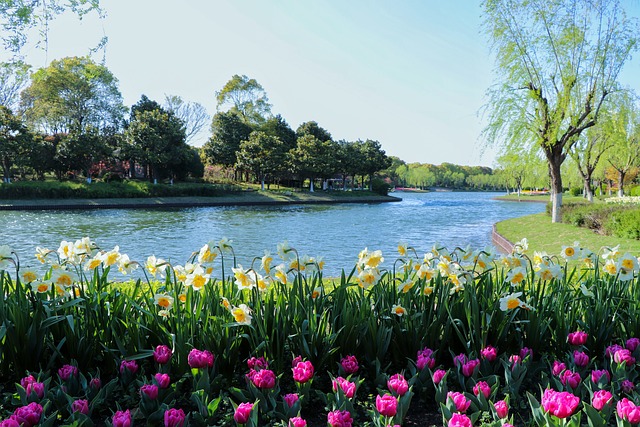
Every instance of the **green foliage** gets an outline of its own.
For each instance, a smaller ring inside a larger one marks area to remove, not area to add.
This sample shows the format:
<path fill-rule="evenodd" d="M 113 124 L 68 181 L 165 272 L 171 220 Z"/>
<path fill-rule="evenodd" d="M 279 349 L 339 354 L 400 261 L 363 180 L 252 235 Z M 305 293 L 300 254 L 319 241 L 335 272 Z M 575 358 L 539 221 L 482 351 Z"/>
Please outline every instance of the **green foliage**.
<path fill-rule="evenodd" d="M 225 105 L 231 105 L 230 111 L 237 113 L 245 123 L 254 125 L 263 123 L 271 114 L 271 106 L 266 93 L 262 86 L 254 79 L 250 79 L 245 75 L 234 75 L 216 95 L 217 105 L 218 110 Z"/>
<path fill-rule="evenodd" d="M 640 208 L 634 207 L 636 208 L 623 209 L 625 210 L 619 209 L 611 213 L 610 215 L 604 224 L 604 228 L 608 234 L 618 237 L 640 240 Z"/>
<path fill-rule="evenodd" d="M 247 140 L 252 131 L 252 127 L 245 123 L 236 112 L 231 111 L 227 112 L 219 112 L 214 115 L 211 127 L 212 135 L 210 139 L 204 144 L 203 151 L 208 163 L 213 164 L 221 164 L 229 167 L 234 166 L 237 162 L 237 153 L 240 148 L 241 142 Z"/>
<path fill-rule="evenodd" d="M 575 197 L 580 195 L 581 194 L 583 189 L 580 187 L 571 187 L 569 191 L 570 195 Z"/>
<path fill-rule="evenodd" d="M 382 179 L 378 178 L 374 178 L 372 181 L 372 191 L 375 193 L 382 195 L 388 195 L 388 193 L 391 187 L 389 184 Z"/>

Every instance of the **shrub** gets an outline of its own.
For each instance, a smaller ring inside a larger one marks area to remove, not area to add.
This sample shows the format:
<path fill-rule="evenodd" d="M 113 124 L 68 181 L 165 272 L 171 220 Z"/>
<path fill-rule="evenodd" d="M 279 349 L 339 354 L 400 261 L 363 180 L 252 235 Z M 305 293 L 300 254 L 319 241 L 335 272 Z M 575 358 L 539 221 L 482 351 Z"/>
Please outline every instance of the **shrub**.
<path fill-rule="evenodd" d="M 632 196 L 640 196 L 640 186 L 633 186 L 629 191 L 629 195 Z"/>
<path fill-rule="evenodd" d="M 390 185 L 388 184 L 383 180 L 378 178 L 374 178 L 372 181 L 372 191 L 378 194 L 383 195 L 388 195 L 388 193 L 390 189 Z"/>
<path fill-rule="evenodd" d="M 612 213 L 608 219 L 604 224 L 605 229 L 607 234 L 613 235 L 617 237 L 634 239 L 639 240 L 640 238 L 640 209 L 636 208 L 629 208 L 627 209 L 619 210 Z"/>
<path fill-rule="evenodd" d="M 571 195 L 576 197 L 582 194 L 582 188 L 578 187 L 573 187 L 570 189 L 570 193 Z"/>

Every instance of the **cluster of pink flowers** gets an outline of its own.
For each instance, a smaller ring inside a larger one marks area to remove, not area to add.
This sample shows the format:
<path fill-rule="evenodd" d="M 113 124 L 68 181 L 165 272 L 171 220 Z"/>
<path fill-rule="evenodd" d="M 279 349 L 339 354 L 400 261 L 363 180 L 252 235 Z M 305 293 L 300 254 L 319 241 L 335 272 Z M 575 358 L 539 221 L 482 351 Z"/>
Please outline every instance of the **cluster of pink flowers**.
<path fill-rule="evenodd" d="M 447 399 L 452 401 L 455 407 L 457 412 L 461 413 L 465 413 L 471 404 L 471 402 L 463 393 L 457 392 L 449 392 L 447 395 Z"/>
<path fill-rule="evenodd" d="M 551 389 L 546 389 L 543 394 L 541 405 L 545 411 L 559 418 L 567 418 L 573 414 L 580 403 L 580 398 L 568 392 L 558 392 Z"/>
<path fill-rule="evenodd" d="M 342 377 L 338 377 L 332 381 L 332 388 L 335 394 L 340 388 L 346 397 L 350 399 L 354 397 L 355 392 L 356 388 L 356 384 L 353 382 L 351 382 L 346 379 Z"/>
<path fill-rule="evenodd" d="M 43 399 L 45 392 L 45 388 L 44 383 L 38 381 L 31 375 L 28 376 L 21 379 L 21 386 L 25 389 L 27 397 L 30 397 L 34 392 L 38 399 Z"/>
<path fill-rule="evenodd" d="M 422 350 L 419 350 L 417 354 L 416 361 L 416 365 L 418 370 L 422 370 L 426 367 L 433 369 L 435 365 L 436 361 L 433 355 L 434 351 L 431 349 L 426 347 Z"/>
<path fill-rule="evenodd" d="M 330 427 L 352 427 L 353 420 L 349 411 L 345 410 L 335 410 L 328 413 L 327 417 L 327 421 Z"/>
<path fill-rule="evenodd" d="M 622 398 L 617 404 L 616 410 L 619 418 L 623 420 L 627 421 L 632 424 L 640 424 L 640 407 L 636 405 L 632 402 L 626 398 Z"/>
<path fill-rule="evenodd" d="M 18 426 L 23 427 L 31 427 L 39 424 L 43 413 L 43 409 L 41 405 L 35 402 L 32 402 L 25 406 L 18 407 L 10 417 L 9 420 L 15 422 Z"/>
<path fill-rule="evenodd" d="M 268 369 L 261 369 L 257 370 L 251 369 L 247 375 L 247 379 L 249 379 L 257 388 L 262 389 L 274 389 L 276 382 L 276 376 L 274 372 Z"/>

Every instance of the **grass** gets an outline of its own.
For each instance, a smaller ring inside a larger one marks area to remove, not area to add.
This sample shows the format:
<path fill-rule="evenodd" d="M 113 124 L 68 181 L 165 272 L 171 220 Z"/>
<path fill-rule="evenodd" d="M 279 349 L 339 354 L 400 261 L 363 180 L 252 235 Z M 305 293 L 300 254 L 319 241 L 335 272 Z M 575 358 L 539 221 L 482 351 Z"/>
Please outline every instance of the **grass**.
<path fill-rule="evenodd" d="M 546 203 L 550 202 L 550 195 L 530 195 L 523 192 L 520 197 L 515 193 L 510 194 L 496 197 L 496 199 L 508 201 L 517 201 L 538 202 L 542 202 Z M 568 194 L 563 194 L 563 202 L 586 201 L 582 196 L 572 196 Z M 594 202 L 598 202 L 598 199 L 594 197 Z"/>
<path fill-rule="evenodd" d="M 529 247 L 539 251 L 545 251 L 550 254 L 559 254 L 562 246 L 570 245 L 577 241 L 582 246 L 596 252 L 603 247 L 612 247 L 619 244 L 621 252 L 629 252 L 635 254 L 640 254 L 640 240 L 626 239 L 610 236 L 605 236 L 597 234 L 590 230 L 563 223 L 551 223 L 550 217 L 545 212 L 502 221 L 496 224 L 496 228 L 499 233 L 511 242 L 516 242 L 526 237 L 529 243 Z"/>

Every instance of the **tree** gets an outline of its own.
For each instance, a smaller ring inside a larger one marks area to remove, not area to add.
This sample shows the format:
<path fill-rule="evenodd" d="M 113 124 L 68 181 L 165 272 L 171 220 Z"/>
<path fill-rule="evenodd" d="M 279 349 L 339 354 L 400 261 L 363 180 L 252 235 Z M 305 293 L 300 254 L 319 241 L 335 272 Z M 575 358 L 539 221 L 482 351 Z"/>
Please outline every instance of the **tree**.
<path fill-rule="evenodd" d="M 203 150 L 208 163 L 213 164 L 220 164 L 229 167 L 233 167 L 237 162 L 237 152 L 240 148 L 241 142 L 247 140 L 252 131 L 252 127 L 245 123 L 239 115 L 233 111 L 227 112 L 219 112 L 214 115 L 211 126 L 212 136 L 203 146 Z"/>
<path fill-rule="evenodd" d="M 337 149 L 335 154 L 336 164 L 336 170 L 341 173 L 343 180 L 343 190 L 346 190 L 347 177 L 351 175 L 352 179 L 351 183 L 352 189 L 355 179 L 355 174 L 362 169 L 363 159 L 362 153 L 356 143 L 348 141 L 341 140 L 337 142 Z"/>
<path fill-rule="evenodd" d="M 616 87 L 616 80 L 623 65 L 637 45 L 639 31 L 637 21 L 627 18 L 618 0 L 563 1 L 559 0 L 484 0 L 485 28 L 494 46 L 501 81 L 490 90 L 488 107 L 490 111 L 489 125 L 484 134 L 489 142 L 513 145 L 532 144 L 540 146 L 548 162 L 553 202 L 552 222 L 560 222 L 563 189 L 561 167 L 569 151 L 581 133 L 597 123 L 603 102 Z"/>
<path fill-rule="evenodd" d="M 125 111 L 118 87 L 118 81 L 106 67 L 95 63 L 87 57 L 70 57 L 52 61 L 48 67 L 39 69 L 32 77 L 32 82 L 22 93 L 22 105 L 27 121 L 36 128 L 50 134 L 63 132 L 81 134 L 92 128 L 100 130 L 107 127 L 121 127 Z"/>
<path fill-rule="evenodd" d="M 94 164 L 107 158 L 111 152 L 103 139 L 96 130 L 89 130 L 83 134 L 73 133 L 64 135 L 56 148 L 55 160 L 66 170 L 82 170 L 88 182 L 91 182 L 91 168 Z"/>
<path fill-rule="evenodd" d="M 264 190 L 265 181 L 268 175 L 274 176 L 278 174 L 286 168 L 287 151 L 283 143 L 279 138 L 267 134 L 261 131 L 255 131 L 250 134 L 249 139 L 240 143 L 240 148 L 237 155 L 237 167 L 241 169 L 247 169 L 252 171 L 261 183 L 261 189 Z"/>
<path fill-rule="evenodd" d="M 579 174 L 583 182 L 584 192 L 584 196 L 589 202 L 593 202 L 593 190 L 592 177 L 602 157 L 612 146 L 612 141 L 609 135 L 605 132 L 601 122 L 596 126 L 589 129 L 580 136 L 569 152 L 569 154 L 575 163 Z"/>
<path fill-rule="evenodd" d="M 0 160 L 2 164 L 4 178 L 4 182 L 10 182 L 11 178 L 11 168 L 20 152 L 22 146 L 26 143 L 31 136 L 28 131 L 19 118 L 14 115 L 8 107 L 0 104 Z"/>
<path fill-rule="evenodd" d="M 330 140 L 322 141 L 311 134 L 307 134 L 298 138 L 296 148 L 290 152 L 293 160 L 293 165 L 296 172 L 303 178 L 309 177 L 310 181 L 310 192 L 314 192 L 314 187 L 313 183 L 315 178 L 327 178 L 336 171 L 337 166 L 335 156 L 337 149 L 337 144 Z"/>
<path fill-rule="evenodd" d="M 297 140 L 297 136 L 283 117 L 279 114 L 266 120 L 258 129 L 269 135 L 276 137 L 282 141 L 287 151 L 296 147 Z"/>
<path fill-rule="evenodd" d="M 204 128 L 206 124 L 211 119 L 205 107 L 196 102 L 184 102 L 181 97 L 173 95 L 165 95 L 165 110 L 169 111 L 184 122 L 185 126 L 186 141 L 187 143 Z"/>
<path fill-rule="evenodd" d="M 618 177 L 618 197 L 624 196 L 624 184 L 626 175 L 635 167 L 637 166 L 640 159 L 640 107 L 638 104 L 638 99 L 627 94 L 623 94 L 615 98 L 613 112 L 604 124 L 605 129 L 611 139 L 613 147 L 607 153 L 607 162 L 617 171 Z"/>
<path fill-rule="evenodd" d="M 22 61 L 10 62 L 0 63 L 0 105 L 6 106 L 15 111 L 18 106 L 20 97 L 20 93 L 28 83 L 30 66 Z"/>
<path fill-rule="evenodd" d="M 150 178 L 156 182 L 161 176 L 161 170 L 168 170 L 172 177 L 177 166 L 181 164 L 189 153 L 188 146 L 185 142 L 185 134 L 183 122 L 172 114 L 161 109 L 156 109 L 149 111 L 138 111 L 134 119 L 129 125 L 125 132 L 125 138 L 130 147 L 130 151 L 132 158 L 147 166 Z"/>
<path fill-rule="evenodd" d="M 332 140 L 332 136 L 328 131 L 321 127 L 315 121 L 303 122 L 296 130 L 296 135 L 298 138 L 302 137 L 306 135 L 311 135 L 321 141 L 325 141 Z"/>
<path fill-rule="evenodd" d="M 359 144 L 359 147 L 363 157 L 362 171 L 364 175 L 369 175 L 369 190 L 372 191 L 372 180 L 375 173 L 383 169 L 388 168 L 391 164 L 391 160 L 381 148 L 381 144 L 377 141 L 371 140 L 367 140 Z"/>
<path fill-rule="evenodd" d="M 216 92 L 217 107 L 218 111 L 226 105 L 230 105 L 230 110 L 238 113 L 245 123 L 254 125 L 262 123 L 271 116 L 271 105 L 264 89 L 255 79 L 250 79 L 245 75 L 234 75 L 225 85 L 220 91 Z"/>
<path fill-rule="evenodd" d="M 96 12 L 102 17 L 102 12 L 99 6 L 101 0 L 0 0 L 0 26 L 3 30 L 1 39 L 7 50 L 18 53 L 26 43 L 29 36 L 34 34 L 33 29 L 37 29 L 38 44 L 45 42 L 45 48 L 48 43 L 48 35 L 49 23 L 57 16 L 70 11 L 80 18 L 91 12 Z M 101 45 L 106 43 L 106 38 L 101 41 Z"/>

